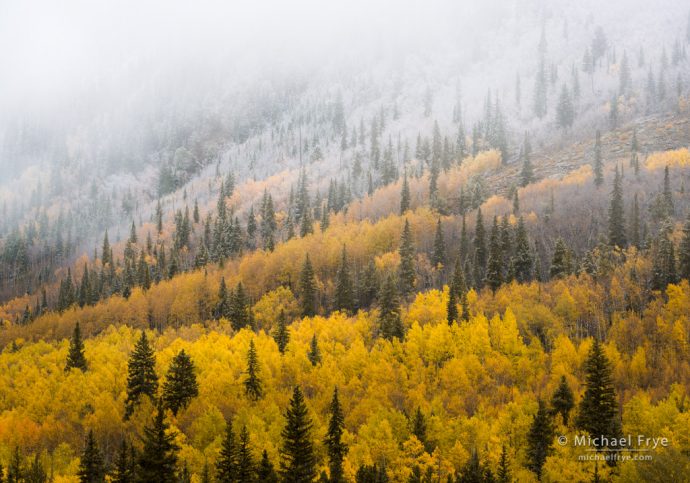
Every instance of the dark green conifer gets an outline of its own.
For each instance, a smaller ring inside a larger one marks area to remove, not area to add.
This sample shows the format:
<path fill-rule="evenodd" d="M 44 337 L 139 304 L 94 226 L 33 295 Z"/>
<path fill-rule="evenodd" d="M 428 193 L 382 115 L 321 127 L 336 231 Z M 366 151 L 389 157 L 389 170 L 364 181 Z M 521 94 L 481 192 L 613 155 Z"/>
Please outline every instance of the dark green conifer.
<path fill-rule="evenodd" d="M 137 483 L 149 483 L 154 481 L 160 483 L 177 483 L 177 453 L 179 448 L 175 442 L 175 435 L 169 432 L 169 425 L 165 418 L 165 412 L 162 400 L 159 399 L 155 416 L 151 426 L 144 427 L 143 450 L 138 461 Z"/>
<path fill-rule="evenodd" d="M 216 479 L 218 483 L 236 483 L 239 475 L 239 446 L 235 439 L 232 420 L 228 420 L 226 424 L 226 429 L 218 460 L 216 462 Z"/>
<path fill-rule="evenodd" d="M 623 197 L 621 179 L 618 166 L 616 166 L 609 210 L 609 242 L 611 246 L 622 248 L 627 247 L 627 239 L 625 231 Z"/>
<path fill-rule="evenodd" d="M 290 336 L 289 331 L 287 327 L 287 320 L 285 312 L 282 308 L 277 319 L 277 325 L 273 335 L 275 341 L 281 354 L 284 354 L 286 346 L 289 342 Z"/>
<path fill-rule="evenodd" d="M 410 293 L 414 290 L 415 284 L 415 248 L 410 226 L 406 218 L 399 247 L 400 263 L 398 271 L 398 281 L 400 285 L 400 291 L 404 296 Z"/>
<path fill-rule="evenodd" d="M 264 483 L 278 483 L 278 475 L 275 470 L 274 467 L 269 458 L 266 450 L 263 450 L 261 460 L 258 467 L 257 474 L 257 481 Z"/>
<path fill-rule="evenodd" d="M 300 276 L 300 303 L 302 311 L 302 315 L 305 317 L 311 317 L 317 314 L 317 290 L 315 276 L 309 255 L 307 253 L 305 260 Z"/>
<path fill-rule="evenodd" d="M 355 305 L 354 289 L 351 276 L 346 248 L 343 244 L 340 264 L 336 275 L 334 305 L 335 310 L 339 310 L 348 313 L 352 313 L 354 309 Z"/>
<path fill-rule="evenodd" d="M 400 310 L 397 290 L 395 280 L 391 274 L 386 279 L 382 287 L 379 299 L 380 313 L 379 317 L 380 335 L 386 339 L 391 340 L 394 338 L 402 339 L 404 336 L 404 331 L 400 314 Z"/>
<path fill-rule="evenodd" d="M 158 380 L 155 370 L 155 355 L 153 350 L 150 346 L 145 331 L 142 331 L 141 337 L 136 343 L 134 351 L 131 355 L 128 362 L 127 397 L 125 411 L 125 420 L 129 418 L 143 395 L 154 397 L 158 387 Z"/>
<path fill-rule="evenodd" d="M 182 349 L 173 359 L 166 375 L 166 379 L 163 385 L 163 401 L 166 407 L 170 409 L 174 415 L 177 415 L 178 411 L 187 407 L 193 398 L 198 397 L 198 384 L 196 379 L 195 368 L 194 364 L 188 354 Z"/>
<path fill-rule="evenodd" d="M 250 342 L 247 360 L 247 364 L 246 377 L 244 381 L 245 393 L 248 398 L 253 401 L 257 401 L 263 397 L 263 385 L 259 375 L 260 368 L 257 354 L 253 338 Z"/>
<path fill-rule="evenodd" d="M 551 406 L 555 414 L 561 414 L 564 425 L 568 424 L 570 410 L 575 406 L 573 393 L 568 384 L 565 376 L 561 376 L 559 385 L 551 401 Z"/>
<path fill-rule="evenodd" d="M 503 256 L 501 246 L 499 228 L 496 216 L 495 215 L 490 237 L 489 252 L 489 257 L 486 276 L 486 282 L 489 287 L 495 293 L 503 282 L 503 278 L 502 274 L 503 270 Z"/>
<path fill-rule="evenodd" d="M 312 423 L 300 388 L 296 386 L 286 414 L 286 425 L 281 434 L 283 441 L 281 451 L 280 474 L 284 483 L 311 483 L 317 478 L 317 463 L 314 446 L 311 439 Z"/>
<path fill-rule="evenodd" d="M 83 371 L 87 371 L 87 362 L 84 353 L 84 346 L 81 335 L 79 322 L 76 322 L 69 348 L 65 370 L 68 371 L 74 367 Z"/>
<path fill-rule="evenodd" d="M 537 479 L 541 480 L 542 469 L 547 457 L 554 451 L 552 447 L 554 435 L 553 422 L 544 402 L 540 399 L 537 413 L 534 418 L 527 436 L 527 454 L 528 462 L 527 467 L 537 475 Z"/>
<path fill-rule="evenodd" d="M 313 335 L 310 345 L 310 348 L 307 355 L 309 360 L 313 366 L 318 365 L 321 361 L 321 354 L 320 350 L 318 346 L 318 341 L 316 335 Z"/>
<path fill-rule="evenodd" d="M 103 459 L 99 449 L 96 444 L 92 429 L 89 430 L 80 460 L 79 470 L 77 474 L 79 478 L 80 483 L 105 483 L 105 472 Z"/>
<path fill-rule="evenodd" d="M 445 256 L 446 249 L 443 232 L 442 226 L 440 218 L 438 218 L 434 242 L 432 258 L 432 266 L 435 268 L 442 268 L 445 264 Z"/>
<path fill-rule="evenodd" d="M 586 431 L 600 442 L 599 449 L 603 443 L 601 435 L 609 439 L 618 438 L 621 433 L 619 409 L 612 378 L 612 371 L 608 360 L 599 342 L 596 338 L 585 364 L 585 392 L 580 404 L 575 424 L 580 429 Z"/>
<path fill-rule="evenodd" d="M 326 447 L 329 461 L 329 471 L 330 477 L 329 481 L 332 483 L 343 483 L 346 481 L 344 474 L 343 461 L 348 451 L 348 446 L 342 440 L 344 429 L 344 417 L 338 396 L 337 386 L 334 390 L 333 397 L 329 409 L 330 416 L 328 428 L 325 438 L 324 443 Z"/>

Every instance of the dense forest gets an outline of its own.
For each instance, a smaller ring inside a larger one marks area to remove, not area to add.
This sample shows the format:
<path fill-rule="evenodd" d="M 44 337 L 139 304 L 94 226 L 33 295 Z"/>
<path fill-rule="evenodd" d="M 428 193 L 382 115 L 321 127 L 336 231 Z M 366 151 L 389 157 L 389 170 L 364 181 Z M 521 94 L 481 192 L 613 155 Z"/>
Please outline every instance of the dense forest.
<path fill-rule="evenodd" d="M 152 98 L 138 124 L 124 127 L 119 116 L 76 114 L 51 131 L 31 117 L 2 121 L 0 203 L 0 482 L 265 482 L 446 483 L 557 481 L 690 481 L 690 63 L 690 14 L 677 8 L 672 21 L 654 9 L 631 13 L 630 27 L 646 14 L 671 36 L 642 42 L 580 6 L 559 11 L 537 2 L 523 12 L 493 16 L 497 45 L 511 45 L 531 61 L 514 69 L 507 56 L 479 43 L 467 59 L 456 44 L 433 55 L 410 54 L 404 67 L 363 62 L 345 76 L 324 66 L 313 79 L 291 78 L 217 92 L 212 84 L 202 109 L 190 99 Z M 133 106 L 156 90 L 148 85 L 130 99 Z M 420 58 L 438 78 L 419 77 Z M 498 80 L 493 67 L 509 74 Z"/>

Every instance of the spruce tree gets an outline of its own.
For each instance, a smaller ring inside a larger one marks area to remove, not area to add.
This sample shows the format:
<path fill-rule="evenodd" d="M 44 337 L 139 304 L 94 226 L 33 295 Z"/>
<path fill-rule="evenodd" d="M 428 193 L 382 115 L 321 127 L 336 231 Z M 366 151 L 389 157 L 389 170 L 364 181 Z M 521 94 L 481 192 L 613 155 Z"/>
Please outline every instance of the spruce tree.
<path fill-rule="evenodd" d="M 84 449 L 81 455 L 79 469 L 77 475 L 79 478 L 80 483 L 105 483 L 105 472 L 103 460 L 99 449 L 96 444 L 93 431 L 89 430 L 86 440 Z"/>
<path fill-rule="evenodd" d="M 33 460 L 27 469 L 26 473 L 25 482 L 28 483 L 48 483 L 49 479 L 47 474 L 41 461 L 40 457 L 37 452 L 34 456 Z M 105 481 L 103 480 L 93 480 L 96 481 Z"/>
<path fill-rule="evenodd" d="M 222 442 L 219 457 L 216 463 L 216 479 L 218 483 L 233 483 L 237 482 L 239 471 L 239 447 L 235 439 L 232 420 L 227 420 L 224 438 Z"/>
<path fill-rule="evenodd" d="M 486 276 L 486 282 L 494 294 L 499 287 L 500 287 L 503 281 L 502 273 L 503 269 L 503 256 L 501 248 L 499 229 L 496 215 L 494 217 L 492 229 L 490 237 L 489 252 L 489 258 Z"/>
<path fill-rule="evenodd" d="M 404 336 L 404 331 L 400 314 L 400 310 L 397 290 L 395 280 L 391 274 L 386 279 L 382 287 L 379 299 L 380 312 L 379 317 L 380 335 L 386 339 L 391 340 L 394 338 L 402 339 Z"/>
<path fill-rule="evenodd" d="M 404 296 L 410 293 L 414 290 L 415 282 L 415 248 L 409 222 L 406 218 L 402 234 L 399 248 L 400 262 L 398 273 L 398 278 L 400 286 L 400 291 Z"/>
<path fill-rule="evenodd" d="M 321 361 L 321 354 L 320 350 L 318 346 L 318 341 L 316 335 L 313 335 L 312 339 L 310 343 L 310 348 L 307 354 L 309 360 L 313 366 L 318 365 Z"/>
<path fill-rule="evenodd" d="M 231 315 L 231 307 L 230 298 L 224 277 L 221 277 L 219 288 L 218 297 L 218 302 L 216 306 L 215 313 L 217 319 L 224 318 L 229 320 Z"/>
<path fill-rule="evenodd" d="M 330 476 L 329 481 L 332 483 L 344 483 L 346 480 L 344 476 L 343 461 L 348 451 L 348 447 L 342 440 L 344 429 L 344 417 L 338 396 L 337 386 L 334 390 L 333 397 L 329 408 L 330 418 L 327 432 L 325 438 L 324 443 L 326 447 L 329 461 L 329 472 Z"/>
<path fill-rule="evenodd" d="M 155 370 L 155 355 L 153 350 L 150 346 L 145 331 L 142 331 L 141 337 L 136 343 L 134 351 L 131 355 L 128 362 L 127 397 L 125 411 L 125 420 L 129 419 L 133 412 L 136 405 L 140 402 L 140 398 L 144 395 L 154 397 L 158 387 L 158 380 Z"/>
<path fill-rule="evenodd" d="M 633 199 L 630 229 L 630 239 L 631 245 L 639 249 L 641 247 L 640 230 L 640 213 L 639 209 L 638 196 L 636 192 Z"/>
<path fill-rule="evenodd" d="M 255 475 L 256 469 L 249 442 L 249 433 L 245 425 L 240 432 L 238 451 L 238 465 L 239 469 L 238 474 L 237 483 L 255 483 Z"/>
<path fill-rule="evenodd" d="M 486 238 L 481 209 L 480 207 L 477 211 L 474 242 L 474 259 L 475 281 L 475 285 L 480 288 L 483 286 L 485 276 L 487 260 Z"/>
<path fill-rule="evenodd" d="M 281 354 L 284 354 L 287 345 L 289 341 L 290 337 L 289 331 L 287 327 L 287 320 L 286 315 L 284 309 L 281 309 L 278 317 L 277 324 L 276 328 L 273 335 L 275 341 Z"/>
<path fill-rule="evenodd" d="M 627 240 L 625 230 L 623 198 L 621 178 L 618 167 L 616 166 L 609 210 L 609 242 L 611 246 L 622 248 L 627 247 Z"/>
<path fill-rule="evenodd" d="M 428 439 L 427 430 L 426 418 L 422 412 L 420 407 L 417 407 L 415 414 L 412 420 L 412 424 L 411 433 L 415 436 L 417 440 L 421 442 L 424 447 L 426 452 L 430 454 L 433 452 L 433 446 Z"/>
<path fill-rule="evenodd" d="M 690 215 L 689 215 L 683 227 L 683 234 L 679 249 L 679 276 L 683 279 L 690 280 Z"/>
<path fill-rule="evenodd" d="M 278 475 L 275 470 L 274 467 L 269 458 L 266 450 L 263 450 L 262 455 L 257 471 L 257 481 L 264 483 L 278 483 Z"/>
<path fill-rule="evenodd" d="M 300 387 L 296 386 L 293 391 L 293 395 L 286 413 L 286 424 L 281 434 L 283 441 L 281 451 L 280 474 L 284 483 L 311 483 L 317 478 L 317 463 L 314 446 L 311 439 L 312 423 Z"/>
<path fill-rule="evenodd" d="M 557 105 L 557 122 L 559 127 L 565 131 L 567 131 L 571 128 L 574 121 L 575 113 L 570 93 L 566 85 L 563 84 L 558 104 Z"/>
<path fill-rule="evenodd" d="M 163 385 L 163 400 L 165 407 L 170 409 L 174 415 L 177 415 L 178 411 L 187 407 L 193 398 L 198 397 L 198 384 L 196 379 L 195 368 L 194 364 L 188 354 L 182 349 L 173 359 L 166 375 L 166 379 Z"/>
<path fill-rule="evenodd" d="M 336 275 L 335 286 L 334 309 L 349 313 L 353 312 L 355 305 L 354 289 L 351 276 L 346 248 L 343 244 L 340 264 Z"/>
<path fill-rule="evenodd" d="M 65 370 L 67 373 L 71 368 L 76 368 L 86 372 L 87 369 L 87 364 L 84 352 L 84 347 L 81 335 L 79 321 L 75 325 L 70 343 Z"/>
<path fill-rule="evenodd" d="M 523 163 L 520 178 L 520 184 L 523 188 L 534 181 L 534 174 L 532 165 L 531 160 L 531 145 L 529 137 L 527 133 L 525 133 L 524 144 L 523 142 L 522 153 Z"/>
<path fill-rule="evenodd" d="M 449 297 L 447 307 L 447 321 L 450 326 L 454 322 L 459 322 L 459 316 L 457 304 L 457 296 L 455 292 L 451 289 L 449 293 Z"/>
<path fill-rule="evenodd" d="M 558 238 L 556 243 L 550 270 L 550 278 L 560 278 L 569 275 L 571 272 L 570 254 L 568 248 L 562 238 Z"/>
<path fill-rule="evenodd" d="M 437 224 L 433 248 L 432 260 L 432 267 L 440 269 L 445 265 L 445 254 L 446 248 L 444 239 L 443 230 L 440 218 L 439 217 Z"/>
<path fill-rule="evenodd" d="M 250 342 L 247 358 L 247 364 L 246 377 L 244 381 L 245 393 L 248 398 L 253 401 L 257 401 L 263 397 L 263 385 L 261 380 L 258 375 L 260 370 L 258 358 L 253 338 Z"/>
<path fill-rule="evenodd" d="M 169 425 L 165 418 L 165 411 L 162 400 L 159 399 L 155 416 L 152 425 L 144 428 L 143 449 L 138 462 L 137 483 L 149 483 L 155 481 L 161 483 L 177 483 L 177 453 L 179 448 L 175 442 L 175 435 L 169 432 Z"/>
<path fill-rule="evenodd" d="M 663 200 L 667 216 L 672 216 L 675 211 L 674 205 L 673 194 L 671 187 L 669 171 L 669 167 L 670 166 L 666 165 L 664 171 L 663 194 Z"/>
<path fill-rule="evenodd" d="M 534 260 L 533 260 L 527 232 L 522 215 L 518 220 L 515 238 L 515 253 L 513 257 L 511 270 L 515 279 L 521 283 L 532 281 Z"/>
<path fill-rule="evenodd" d="M 404 215 L 410 208 L 410 198 L 411 198 L 407 174 L 405 173 L 401 190 L 400 211 L 400 215 Z"/>
<path fill-rule="evenodd" d="M 317 290 L 315 277 L 309 254 L 307 254 L 305 260 L 300 276 L 300 302 L 302 314 L 305 317 L 311 317 L 317 314 Z"/>
<path fill-rule="evenodd" d="M 510 470 L 508 462 L 507 451 L 505 445 L 502 445 L 502 448 L 496 475 L 496 483 L 511 483 L 512 481 Z"/>
<path fill-rule="evenodd" d="M 23 459 L 18 446 L 15 446 L 14 450 L 9 461 L 7 471 L 7 483 L 23 483 L 25 480 L 25 471 L 23 463 Z"/>
<path fill-rule="evenodd" d="M 566 376 L 561 376 L 558 387 L 551 400 L 551 406 L 555 414 L 561 414 L 564 425 L 567 425 L 570 411 L 574 406 L 574 397 L 565 377 Z"/>
<path fill-rule="evenodd" d="M 527 467 L 537 475 L 537 479 L 541 480 L 542 469 L 547 457 L 551 454 L 553 450 L 552 446 L 554 435 L 554 430 L 551 418 L 544 402 L 540 399 L 538 403 L 538 410 L 530 427 L 527 437 L 527 452 L 528 462 Z"/>
<path fill-rule="evenodd" d="M 112 483 L 133 483 L 135 480 L 135 470 L 136 462 L 133 447 L 129 445 L 125 439 L 123 438 L 114 463 L 114 467 L 111 475 Z"/>
<path fill-rule="evenodd" d="M 621 433 L 618 405 L 612 379 L 612 371 L 608 359 L 604 353 L 599 341 L 595 339 L 587 360 L 585 364 L 585 392 L 580 404 L 575 424 L 578 428 L 587 432 L 593 437 L 597 437 L 599 442 L 598 449 L 602 448 L 601 436 L 608 438 L 618 438 Z"/>
<path fill-rule="evenodd" d="M 603 175 L 603 162 L 602 157 L 601 136 L 601 132 L 597 129 L 594 151 L 594 165 L 593 169 L 594 173 L 594 181 L 596 186 L 598 187 L 602 185 L 604 180 Z"/>

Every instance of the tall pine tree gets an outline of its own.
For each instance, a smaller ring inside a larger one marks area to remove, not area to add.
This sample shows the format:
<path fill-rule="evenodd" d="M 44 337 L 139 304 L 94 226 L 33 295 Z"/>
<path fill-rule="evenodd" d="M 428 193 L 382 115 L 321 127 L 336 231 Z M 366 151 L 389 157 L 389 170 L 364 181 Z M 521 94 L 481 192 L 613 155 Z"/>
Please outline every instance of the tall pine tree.
<path fill-rule="evenodd" d="M 324 443 L 326 447 L 329 461 L 329 473 L 330 475 L 329 482 L 334 483 L 344 483 L 346 480 L 344 476 L 343 461 L 348 451 L 348 447 L 342 440 L 344 429 L 344 417 L 338 396 L 337 386 L 334 391 L 331 403 L 329 407 L 330 418 L 327 432 L 325 438 Z"/>
<path fill-rule="evenodd" d="M 177 476 L 177 453 L 179 448 L 175 442 L 175 435 L 169 432 L 169 425 L 165 418 L 165 411 L 162 400 L 159 400 L 152 425 L 144 428 L 143 449 L 138 462 L 137 483 L 149 483 L 154 481 L 160 483 L 178 483 Z"/>
<path fill-rule="evenodd" d="M 89 430 L 86 440 L 84 449 L 80 459 L 79 470 L 77 474 L 79 478 L 80 483 L 105 483 L 105 472 L 103 460 L 99 449 L 96 444 L 93 431 Z"/>
<path fill-rule="evenodd" d="M 625 230 L 624 212 L 622 186 L 621 178 L 618 166 L 616 166 L 611 197 L 609 212 L 609 242 L 611 246 L 616 246 L 624 249 L 627 245 L 627 240 Z"/>
<path fill-rule="evenodd" d="M 317 311 L 317 292 L 316 281 L 313 268 L 310 259 L 309 254 L 307 254 L 300 275 L 300 303 L 303 316 L 308 317 L 316 315 Z"/>
<path fill-rule="evenodd" d="M 79 322 L 76 322 L 69 348 L 67 360 L 65 368 L 66 372 L 73 368 L 79 369 L 83 371 L 87 371 L 87 364 L 84 352 L 84 347 L 81 335 Z"/>
<path fill-rule="evenodd" d="M 314 446 L 311 439 L 312 421 L 308 414 L 303 394 L 298 386 L 296 386 L 286 414 L 286 424 L 281 434 L 283 441 L 281 451 L 280 474 L 284 483 L 310 483 L 316 480 L 317 474 L 317 461 Z"/>
<path fill-rule="evenodd" d="M 260 368 L 256 349 L 253 338 L 250 342 L 247 358 L 247 365 L 246 376 L 244 382 L 246 396 L 253 401 L 257 401 L 263 397 L 263 385 L 259 375 Z"/>
<path fill-rule="evenodd" d="M 415 284 L 415 249 L 414 242 L 409 222 L 406 218 L 401 238 L 399 247 L 400 263 L 398 273 L 398 279 L 400 286 L 400 291 L 404 296 L 410 293 L 414 290 Z"/>
<path fill-rule="evenodd" d="M 134 351 L 131 355 L 128 362 L 127 397 L 125 411 L 125 419 L 129 419 L 133 412 L 136 405 L 140 402 L 140 398 L 145 395 L 150 397 L 154 397 L 158 387 L 158 378 L 155 372 L 155 355 L 153 350 L 150 346 L 145 331 L 142 331 L 141 337 L 136 343 Z"/>
<path fill-rule="evenodd" d="M 198 384 L 196 379 L 195 368 L 194 364 L 188 354 L 182 349 L 173 359 L 166 375 L 166 379 L 163 385 L 163 399 L 165 406 L 171 410 L 174 415 L 177 415 L 178 411 L 187 407 L 193 398 L 198 397 Z"/>

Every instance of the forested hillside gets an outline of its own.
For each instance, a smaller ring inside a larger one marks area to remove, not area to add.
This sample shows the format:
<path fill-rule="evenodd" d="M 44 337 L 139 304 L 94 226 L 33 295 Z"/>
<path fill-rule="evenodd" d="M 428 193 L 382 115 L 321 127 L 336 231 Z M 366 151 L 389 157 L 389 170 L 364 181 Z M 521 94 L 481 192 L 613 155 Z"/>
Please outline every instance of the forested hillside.
<path fill-rule="evenodd" d="M 85 87 L 87 96 L 58 123 L 30 103 L 16 112 L 12 103 L 0 119 L 0 202 L 0 482 L 383 482 L 690 481 L 690 62 L 690 14 L 671 0 L 661 6 L 634 1 L 606 5 L 532 2 L 440 9 L 431 18 L 446 14 L 468 30 L 444 25 L 453 35 L 411 42 L 407 36 L 361 45 L 363 38 L 297 70 L 279 63 L 275 71 L 219 48 L 218 56 L 151 68 L 144 53 L 117 75 Z M 472 18 L 483 18 L 486 28 L 471 27 Z M 632 441 L 622 451 L 616 440 L 629 437 Z"/>

